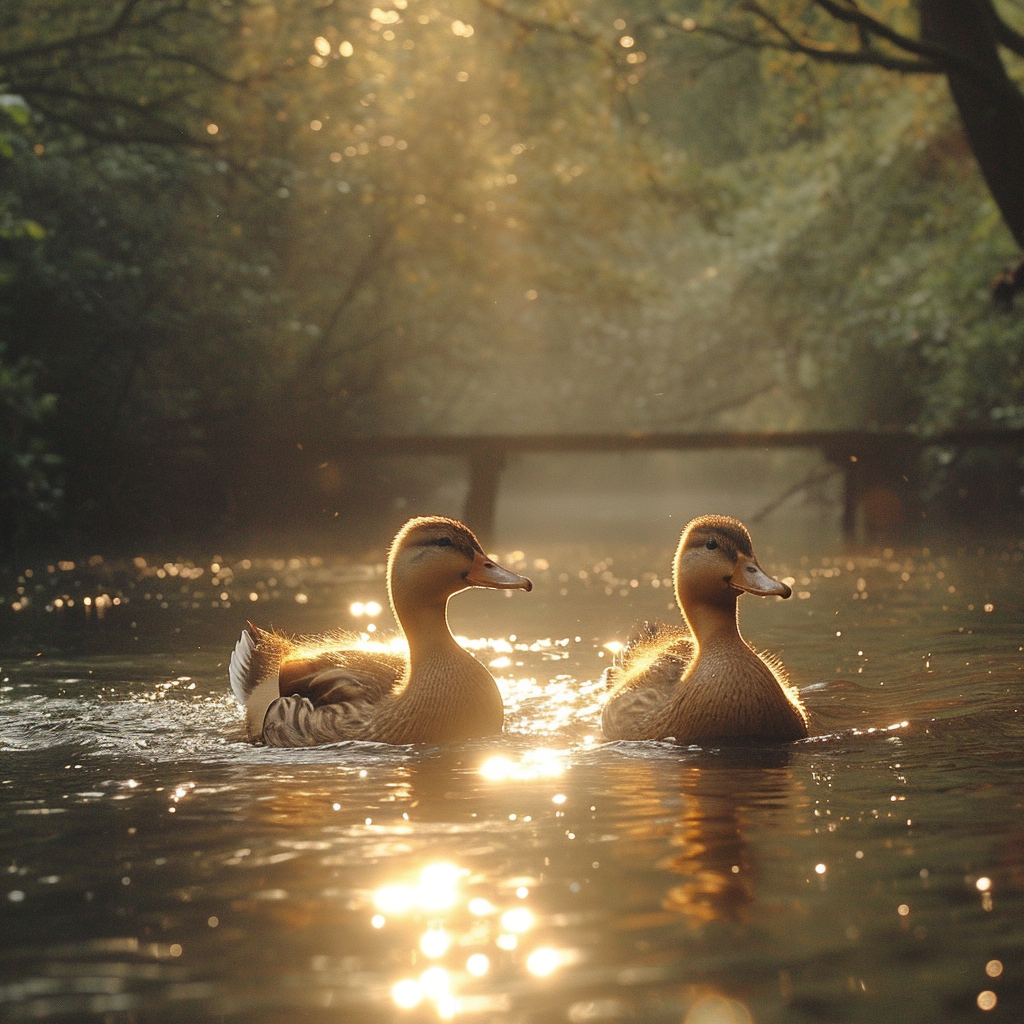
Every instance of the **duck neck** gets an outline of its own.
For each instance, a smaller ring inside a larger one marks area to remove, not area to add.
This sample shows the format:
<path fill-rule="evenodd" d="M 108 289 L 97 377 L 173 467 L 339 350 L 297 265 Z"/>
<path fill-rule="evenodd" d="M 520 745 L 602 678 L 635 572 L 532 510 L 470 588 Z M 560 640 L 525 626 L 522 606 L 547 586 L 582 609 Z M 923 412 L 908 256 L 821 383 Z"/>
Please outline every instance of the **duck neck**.
<path fill-rule="evenodd" d="M 718 604 L 700 603 L 686 610 L 684 616 L 695 639 L 698 652 L 722 645 L 733 645 L 737 642 L 743 643 L 738 624 L 738 609 L 736 597 Z"/>
<path fill-rule="evenodd" d="M 404 602 L 392 600 L 394 614 L 407 639 L 410 657 L 410 682 L 421 666 L 442 660 L 449 660 L 465 654 L 452 635 L 447 619 L 447 596 L 428 601 L 411 601 L 407 606 Z"/>

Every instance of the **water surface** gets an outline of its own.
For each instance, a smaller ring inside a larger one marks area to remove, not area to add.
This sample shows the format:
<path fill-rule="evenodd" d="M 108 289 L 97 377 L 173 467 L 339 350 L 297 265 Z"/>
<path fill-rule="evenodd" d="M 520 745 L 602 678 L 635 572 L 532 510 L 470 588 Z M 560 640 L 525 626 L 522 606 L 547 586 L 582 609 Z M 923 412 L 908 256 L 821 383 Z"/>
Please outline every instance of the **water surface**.
<path fill-rule="evenodd" d="M 507 709 L 505 736 L 442 748 L 399 748 L 349 743 L 308 750 L 270 750 L 245 744 L 239 711 L 226 688 L 226 658 L 246 619 L 300 633 L 341 626 L 381 637 L 392 629 L 380 563 L 229 558 L 40 566 L 0 584 L 0 1017 L 7 1020 L 339 1022 L 343 1021 L 630 1021 L 725 1024 L 819 1021 L 914 1022 L 1024 1020 L 1024 644 L 1019 549 L 939 554 L 921 551 L 805 558 L 761 550 L 766 567 L 794 581 L 791 601 L 742 599 L 743 630 L 751 641 L 782 656 L 814 716 L 815 737 L 785 748 L 703 749 L 600 740 L 601 672 L 638 618 L 673 618 L 667 546 L 596 551 L 567 545 L 498 555 L 535 579 L 534 594 L 464 593 L 451 602 L 452 625 L 499 679 Z"/>

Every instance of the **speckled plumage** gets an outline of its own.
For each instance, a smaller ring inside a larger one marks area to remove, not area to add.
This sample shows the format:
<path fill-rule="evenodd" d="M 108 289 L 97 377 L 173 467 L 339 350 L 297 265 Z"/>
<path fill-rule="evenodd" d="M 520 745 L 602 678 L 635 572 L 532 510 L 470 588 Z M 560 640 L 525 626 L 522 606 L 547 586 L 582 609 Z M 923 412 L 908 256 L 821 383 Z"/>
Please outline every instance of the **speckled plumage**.
<path fill-rule="evenodd" d="M 602 728 L 608 739 L 650 739 L 671 738 L 687 743 L 714 741 L 787 741 L 807 736 L 807 715 L 781 664 L 771 657 L 758 654 L 739 634 L 736 602 L 741 592 L 789 597 L 789 587 L 765 574 L 755 559 L 749 534 L 743 524 L 729 517 L 703 516 L 690 522 L 682 534 L 673 569 L 677 599 L 688 628 L 646 625 L 628 644 L 618 664 L 605 673 L 611 692 L 602 714 Z"/>
<path fill-rule="evenodd" d="M 447 625 L 446 610 L 448 598 L 470 586 L 530 590 L 530 581 L 490 562 L 472 533 L 462 523 L 436 516 L 410 520 L 395 537 L 388 558 L 388 588 L 393 611 L 409 642 L 409 657 L 354 647 L 357 638 L 339 638 L 338 644 L 295 641 L 250 626 L 236 646 L 229 673 L 233 691 L 246 709 L 248 737 L 271 746 L 308 746 L 343 740 L 367 740 L 397 744 L 449 742 L 502 731 L 504 704 L 490 672 L 454 640 Z"/>

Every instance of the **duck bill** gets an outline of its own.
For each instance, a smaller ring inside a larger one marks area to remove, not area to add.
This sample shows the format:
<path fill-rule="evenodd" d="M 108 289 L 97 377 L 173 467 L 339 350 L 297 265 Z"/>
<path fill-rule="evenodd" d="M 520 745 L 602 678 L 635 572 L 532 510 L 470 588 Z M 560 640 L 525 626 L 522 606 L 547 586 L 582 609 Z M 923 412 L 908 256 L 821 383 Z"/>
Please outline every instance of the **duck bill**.
<path fill-rule="evenodd" d="M 520 589 L 528 592 L 532 590 L 532 581 L 526 577 L 519 575 L 499 565 L 481 554 L 477 553 L 469 570 L 464 577 L 467 583 L 474 586 L 505 590 Z"/>
<path fill-rule="evenodd" d="M 734 572 L 730 580 L 730 585 L 740 591 L 760 596 L 776 596 L 787 598 L 791 596 L 792 590 L 787 584 L 767 574 L 760 566 L 756 560 L 740 555 Z"/>

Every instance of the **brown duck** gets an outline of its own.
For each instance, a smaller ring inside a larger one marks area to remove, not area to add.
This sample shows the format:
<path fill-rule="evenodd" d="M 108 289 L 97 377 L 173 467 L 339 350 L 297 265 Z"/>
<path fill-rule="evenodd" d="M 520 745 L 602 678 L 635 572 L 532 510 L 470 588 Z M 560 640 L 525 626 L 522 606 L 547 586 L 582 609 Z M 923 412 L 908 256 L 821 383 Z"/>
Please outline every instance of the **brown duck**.
<path fill-rule="evenodd" d="M 689 522 L 682 535 L 673 567 L 676 598 L 689 631 L 677 627 L 647 626 L 625 648 L 620 664 L 606 671 L 606 681 L 613 688 L 602 713 L 602 728 L 607 739 L 674 739 L 685 744 L 720 740 L 773 742 L 800 739 L 808 734 L 808 716 L 795 690 L 788 683 L 782 666 L 769 656 L 760 655 L 740 636 L 737 601 L 741 593 L 789 598 L 791 587 L 767 574 L 758 564 L 747 529 L 737 519 L 706 514 Z"/>
<path fill-rule="evenodd" d="M 440 517 L 423 517 L 409 520 L 394 539 L 388 557 L 388 591 L 393 612 L 408 642 L 409 655 L 358 649 L 352 637 L 313 646 L 250 626 L 237 642 L 229 668 L 230 687 L 245 710 L 248 738 L 272 746 L 306 746 L 353 739 L 399 744 L 421 743 L 438 744 L 502 732 L 503 703 L 495 681 L 486 668 L 459 645 L 451 634 L 446 615 L 448 598 L 470 587 L 532 590 L 532 582 L 490 560 L 471 531 L 457 521 Z"/>

